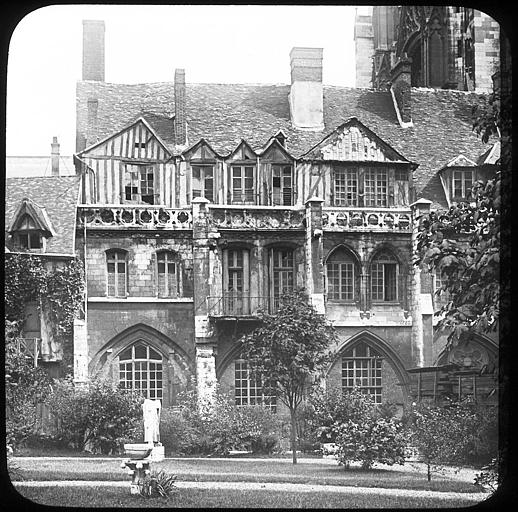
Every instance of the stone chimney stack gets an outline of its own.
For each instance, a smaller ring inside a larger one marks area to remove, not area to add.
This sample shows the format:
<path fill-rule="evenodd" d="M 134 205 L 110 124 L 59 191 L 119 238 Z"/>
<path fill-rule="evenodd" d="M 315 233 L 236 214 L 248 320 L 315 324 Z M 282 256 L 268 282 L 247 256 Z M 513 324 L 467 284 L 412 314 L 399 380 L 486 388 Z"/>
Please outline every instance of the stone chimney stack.
<path fill-rule="evenodd" d="M 83 20 L 83 50 L 82 73 L 82 80 L 105 81 L 105 25 L 104 21 L 96 20 Z"/>
<path fill-rule="evenodd" d="M 186 96 L 185 73 L 185 69 L 176 69 L 175 72 L 174 85 L 175 107 L 175 118 L 174 122 L 175 136 L 176 145 L 185 145 L 187 142 L 186 108 Z"/>
<path fill-rule="evenodd" d="M 290 53 L 291 73 L 291 89 L 289 97 L 291 120 L 294 127 L 305 130 L 312 131 L 320 131 L 324 129 L 323 108 L 323 95 L 322 72 L 323 48 L 316 48 L 294 47 Z"/>
<path fill-rule="evenodd" d="M 59 170 L 60 150 L 60 144 L 59 144 L 56 136 L 54 136 L 51 145 L 51 176 L 59 176 Z"/>
<path fill-rule="evenodd" d="M 391 90 L 397 106 L 398 113 L 398 117 L 402 126 L 407 125 L 412 122 L 411 113 L 411 60 L 404 54 L 391 70 Z"/>

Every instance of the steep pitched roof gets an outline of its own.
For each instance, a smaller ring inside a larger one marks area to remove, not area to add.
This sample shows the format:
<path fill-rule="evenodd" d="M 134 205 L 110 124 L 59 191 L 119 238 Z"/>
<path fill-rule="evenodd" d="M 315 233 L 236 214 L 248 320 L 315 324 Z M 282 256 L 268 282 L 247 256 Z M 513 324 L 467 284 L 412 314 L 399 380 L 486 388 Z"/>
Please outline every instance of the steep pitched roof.
<path fill-rule="evenodd" d="M 186 84 L 186 112 L 189 147 L 203 137 L 218 154 L 229 155 L 243 139 L 258 153 L 280 129 L 287 135 L 286 149 L 297 159 L 351 117 L 355 117 L 408 160 L 420 164 L 414 174 L 414 180 L 418 195 L 431 199 L 436 207 L 447 205 L 437 172 L 460 153 L 475 161 L 487 148 L 472 131 L 472 107 L 482 101 L 482 95 L 449 90 L 411 89 L 413 128 L 400 128 L 390 92 L 342 87 L 324 86 L 324 129 L 321 133 L 296 130 L 291 124 L 288 98 L 290 85 L 202 84 Z M 120 129 L 136 116 L 154 114 L 154 123 L 161 123 L 161 132 L 174 151 L 174 133 L 172 120 L 174 108 L 174 83 L 133 84 L 129 85 L 97 82 L 79 82 L 77 86 L 78 106 L 78 131 L 83 134 L 87 133 L 86 99 L 92 97 L 98 97 L 98 127 L 92 143 Z"/>
<path fill-rule="evenodd" d="M 22 202 L 26 198 L 30 199 L 32 203 L 45 211 L 54 231 L 54 236 L 47 239 L 46 254 L 74 254 L 74 246 L 76 211 L 76 206 L 78 201 L 80 184 L 80 177 L 76 176 L 42 177 L 6 178 L 5 217 L 5 229 L 6 232 Z"/>

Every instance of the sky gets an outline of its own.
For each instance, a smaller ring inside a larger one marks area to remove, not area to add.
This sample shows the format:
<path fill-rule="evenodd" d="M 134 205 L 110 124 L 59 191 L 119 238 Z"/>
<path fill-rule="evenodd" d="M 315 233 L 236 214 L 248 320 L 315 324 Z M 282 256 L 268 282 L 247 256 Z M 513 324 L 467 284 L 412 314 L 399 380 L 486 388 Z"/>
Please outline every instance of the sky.
<path fill-rule="evenodd" d="M 75 150 L 75 98 L 76 82 L 81 79 L 82 53 L 82 19 L 105 20 L 105 81 L 115 83 L 139 83 L 173 81 L 175 68 L 185 68 L 187 83 L 243 83 L 286 84 L 290 82 L 289 52 L 295 45 L 324 48 L 323 80 L 326 85 L 354 86 L 355 75 L 353 30 L 356 6 L 280 6 L 126 5 L 65 5 L 45 7 L 32 12 L 21 20 L 12 34 L 8 56 L 6 150 L 8 156 L 49 156 L 52 137 L 57 135 L 62 155 L 72 155 Z M 361 14 L 367 7 L 358 7 Z"/>

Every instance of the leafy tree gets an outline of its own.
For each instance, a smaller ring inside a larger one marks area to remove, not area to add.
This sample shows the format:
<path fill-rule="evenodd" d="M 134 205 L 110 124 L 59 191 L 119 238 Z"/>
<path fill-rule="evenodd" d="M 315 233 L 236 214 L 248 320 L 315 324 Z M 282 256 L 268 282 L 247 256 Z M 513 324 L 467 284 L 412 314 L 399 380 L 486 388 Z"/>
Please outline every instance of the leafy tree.
<path fill-rule="evenodd" d="M 473 184 L 471 202 L 462 202 L 451 206 L 448 211 L 433 211 L 419 218 L 419 230 L 417 238 L 417 253 L 415 263 L 427 265 L 429 270 L 437 269 L 441 275 L 443 291 L 447 291 L 450 299 L 441 309 L 438 327 L 450 331 L 448 342 L 455 344 L 467 331 L 490 332 L 498 329 L 503 292 L 501 283 L 507 286 L 509 274 L 507 269 L 500 268 L 501 230 L 508 218 L 502 172 L 498 170 L 494 178 L 485 182 L 479 181 Z M 484 107 L 474 111 L 473 129 L 485 143 L 500 136 L 501 107 L 499 94 L 492 94 Z"/>
<path fill-rule="evenodd" d="M 248 362 L 253 376 L 262 380 L 264 390 L 275 395 L 289 408 L 291 428 L 290 437 L 294 465 L 297 461 L 297 410 L 312 379 L 316 378 L 331 360 L 330 344 L 335 338 L 334 330 L 326 321 L 323 315 L 318 314 L 310 304 L 304 291 L 298 290 L 282 295 L 279 304 L 276 314 L 260 313 L 261 325 L 252 332 L 241 338 L 241 354 Z"/>
<path fill-rule="evenodd" d="M 412 444 L 417 447 L 427 467 L 427 475 L 430 482 L 432 467 L 438 467 L 442 464 L 471 464 L 475 462 L 489 461 L 496 456 L 497 449 L 496 428 L 496 417 L 491 409 L 477 407 L 474 403 L 451 403 L 446 406 L 441 406 L 423 402 L 413 405 L 406 418 L 409 435 Z"/>

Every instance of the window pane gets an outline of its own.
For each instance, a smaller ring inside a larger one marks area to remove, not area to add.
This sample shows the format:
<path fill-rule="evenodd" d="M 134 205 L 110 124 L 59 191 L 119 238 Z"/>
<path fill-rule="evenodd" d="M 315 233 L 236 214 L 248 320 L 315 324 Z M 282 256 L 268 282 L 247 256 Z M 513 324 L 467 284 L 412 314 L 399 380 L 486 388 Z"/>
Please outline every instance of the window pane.
<path fill-rule="evenodd" d="M 143 345 L 139 344 L 137 345 L 135 345 L 135 358 L 138 359 L 143 359 L 147 358 L 147 347 Z"/>

